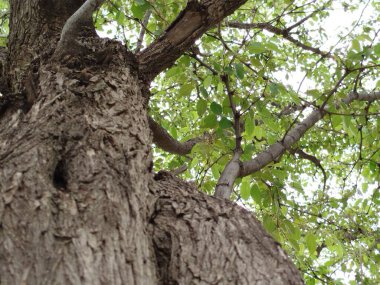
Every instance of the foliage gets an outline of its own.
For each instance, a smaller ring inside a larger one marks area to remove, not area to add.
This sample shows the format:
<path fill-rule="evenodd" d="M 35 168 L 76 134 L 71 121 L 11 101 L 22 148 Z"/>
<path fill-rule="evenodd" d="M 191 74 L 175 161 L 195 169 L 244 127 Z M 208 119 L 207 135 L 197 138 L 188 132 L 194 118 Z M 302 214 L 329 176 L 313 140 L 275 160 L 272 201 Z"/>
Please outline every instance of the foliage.
<path fill-rule="evenodd" d="M 182 141 L 209 133 L 208 139 L 196 145 L 188 156 L 177 156 L 155 149 L 155 169 L 175 169 L 186 164 L 187 170 L 181 177 L 196 181 L 202 191 L 212 194 L 220 174 L 231 157 L 235 146 L 234 118 L 223 77 L 227 79 L 234 95 L 233 100 L 241 115 L 243 160 L 250 159 L 284 137 L 294 124 L 303 120 L 315 108 L 329 102 L 327 115 L 305 134 L 295 147 L 269 165 L 252 175 L 238 179 L 232 199 L 252 210 L 271 234 L 280 242 L 303 272 L 306 284 L 380 284 L 380 226 L 378 214 L 380 209 L 380 102 L 354 102 L 348 106 L 339 102 L 351 92 L 379 90 L 380 45 L 379 40 L 380 3 L 375 0 L 364 2 L 359 0 L 345 1 L 263 0 L 249 1 L 220 25 L 210 30 L 173 66 L 152 83 L 150 108 L 151 114 L 174 138 Z M 146 11 L 151 11 L 143 43 L 145 47 L 159 36 L 186 5 L 186 1 L 160 0 L 153 1 L 143 0 L 128 1 L 114 0 L 106 3 L 101 11 L 94 15 L 99 32 L 122 40 L 131 51 L 136 49 Z M 345 30 L 335 35 L 328 24 L 338 11 L 342 15 L 356 19 Z M 262 26 L 244 29 L 233 26 L 237 23 L 264 23 L 281 30 L 283 35 Z M 0 11 L 6 16 L 7 6 L 5 1 L 0 1 Z M 0 34 L 7 33 L 7 20 L 3 20 Z M 333 89 L 334 93 L 328 99 L 326 93 Z M 340 78 L 342 82 L 334 89 Z"/>

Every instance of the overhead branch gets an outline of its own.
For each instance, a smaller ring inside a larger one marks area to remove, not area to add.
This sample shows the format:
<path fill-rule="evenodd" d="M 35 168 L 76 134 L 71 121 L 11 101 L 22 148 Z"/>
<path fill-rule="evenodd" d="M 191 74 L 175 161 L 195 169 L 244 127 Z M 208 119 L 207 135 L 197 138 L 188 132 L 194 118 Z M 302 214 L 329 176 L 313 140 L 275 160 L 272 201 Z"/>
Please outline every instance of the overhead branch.
<path fill-rule="evenodd" d="M 307 131 L 319 121 L 327 113 L 326 108 L 319 108 L 311 112 L 312 113 L 300 123 L 296 124 L 284 137 L 282 141 L 273 144 L 267 149 L 259 154 L 253 159 L 242 163 L 238 177 L 243 177 L 254 173 L 260 170 L 270 163 L 276 160 L 285 153 L 285 151 L 290 149 L 292 145 L 299 141 Z M 372 102 L 376 100 L 380 100 L 380 92 L 374 92 L 370 93 L 359 93 L 354 96 L 350 93 L 342 102 L 349 105 L 352 101 L 356 100 Z M 329 98 L 332 92 L 335 93 L 342 80 L 340 80 L 336 85 L 334 89 L 327 94 Z"/>
<path fill-rule="evenodd" d="M 327 180 L 327 175 L 319 159 L 316 157 L 305 152 L 302 149 L 298 148 L 297 148 L 295 149 L 290 150 L 290 153 L 294 154 L 298 154 L 301 158 L 308 160 L 311 162 L 322 171 L 323 177 L 323 190 L 325 193 Z"/>
<path fill-rule="evenodd" d="M 205 140 L 208 135 L 204 135 L 204 136 L 191 139 L 181 143 L 175 139 L 160 125 L 156 122 L 150 117 L 148 117 L 149 126 L 153 134 L 153 141 L 157 146 L 165 151 L 169 152 L 174 154 L 183 155 L 189 154 L 194 146 L 198 143 Z"/>
<path fill-rule="evenodd" d="M 141 28 L 137 44 L 135 51 L 135 52 L 139 52 L 142 46 L 142 45 L 149 20 L 150 16 L 151 16 L 152 10 L 150 9 L 148 9 L 145 14 L 143 20 L 141 24 Z"/>
<path fill-rule="evenodd" d="M 226 26 L 228 27 L 242 29 L 258 29 L 265 30 L 274 34 L 281 36 L 285 39 L 291 42 L 297 46 L 305 50 L 310 51 L 323 57 L 334 59 L 333 55 L 328 52 L 323 51 L 318 48 L 313 47 L 305 44 L 291 36 L 290 32 L 290 28 L 282 29 L 279 28 L 274 26 L 269 23 L 266 22 L 262 23 L 249 23 L 231 22 L 227 22 Z"/>
<path fill-rule="evenodd" d="M 76 48 L 75 43 L 77 38 L 89 22 L 92 21 L 92 16 L 95 11 L 106 1 L 104 0 L 87 0 L 66 22 L 62 30 L 59 42 L 57 48 L 58 54 L 62 54 L 66 52 L 71 49 Z"/>
<path fill-rule="evenodd" d="M 352 92 L 344 99 L 343 100 L 344 103 L 348 105 L 353 101 L 366 101 L 371 103 L 372 102 L 378 100 L 380 100 L 380 91 L 376 91 L 372 92 L 364 92 L 360 93 L 356 92 Z"/>
<path fill-rule="evenodd" d="M 230 88 L 229 79 L 227 75 L 222 75 L 221 79 L 225 85 L 230 105 L 234 119 L 234 123 L 233 126 L 235 134 L 235 145 L 234 154 L 232 158 L 225 167 L 221 175 L 218 180 L 215 190 L 214 196 L 216 197 L 228 199 L 233 191 L 233 186 L 236 179 L 239 173 L 240 169 L 240 159 L 242 152 L 241 143 L 242 139 L 240 119 L 241 115 L 237 109 L 233 99 L 234 93 Z"/>
<path fill-rule="evenodd" d="M 231 14 L 239 7 L 248 0 L 202 0 L 198 1 L 194 0 L 190 0 L 185 8 L 171 24 L 161 36 L 145 49 L 137 54 L 139 64 L 140 74 L 145 76 L 146 80 L 150 81 L 162 71 L 173 65 L 176 60 L 187 50 L 209 29 L 214 26 L 227 16 Z"/>

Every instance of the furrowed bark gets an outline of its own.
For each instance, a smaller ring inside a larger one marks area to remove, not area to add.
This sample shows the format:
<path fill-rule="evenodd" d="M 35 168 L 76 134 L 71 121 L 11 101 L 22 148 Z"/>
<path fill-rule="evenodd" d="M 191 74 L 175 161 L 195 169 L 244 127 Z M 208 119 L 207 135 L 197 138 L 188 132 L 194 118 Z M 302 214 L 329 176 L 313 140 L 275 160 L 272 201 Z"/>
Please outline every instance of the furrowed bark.
<path fill-rule="evenodd" d="M 159 285 L 174 284 L 231 284 L 250 285 L 254 284 L 293 285 L 304 284 L 297 269 L 289 263 L 289 259 L 280 246 L 265 231 L 258 221 L 247 211 L 230 201 L 213 198 L 198 192 L 196 188 L 165 172 L 160 172 L 155 178 L 155 185 L 150 188 L 158 193 L 151 222 L 153 231 L 153 240 L 159 266 Z"/>
<path fill-rule="evenodd" d="M 199 1 L 191 0 L 186 7 L 160 37 L 144 50 L 137 54 L 139 64 L 140 72 L 145 74 L 147 81 L 153 80 L 160 72 L 173 65 L 176 60 L 187 50 L 194 44 L 196 40 L 200 37 L 209 29 L 218 23 L 223 19 L 234 12 L 239 7 L 244 4 L 247 0 L 203 0 Z"/>
<path fill-rule="evenodd" d="M 9 61 L 6 70 L 10 83 L 11 92 L 15 94 L 20 94 L 25 93 L 25 87 L 33 76 L 33 71 L 29 68 L 33 59 L 36 66 L 41 59 L 42 51 L 47 54 L 54 50 L 60 34 L 65 23 L 70 16 L 79 8 L 83 1 L 79 0 L 59 0 L 55 1 L 39 0 L 12 0 L 10 3 L 10 30 L 8 47 L 9 51 Z"/>
<path fill-rule="evenodd" d="M 113 47 L 111 61 L 100 62 L 91 57 L 72 58 L 72 62 L 61 64 L 51 59 L 52 51 L 56 45 L 63 26 L 73 12 L 70 1 L 12 1 L 11 32 L 10 39 L 11 82 L 13 87 L 33 97 L 28 110 L 16 110 L 12 113 L 5 113 L 0 119 L 0 261 L 0 284 L 156 284 L 155 256 L 148 232 L 149 196 L 148 182 L 152 176 L 149 170 L 152 162 L 150 152 L 151 136 L 147 120 L 146 100 L 141 92 L 146 86 L 141 85 L 134 66 L 130 64 L 130 56 L 120 44 L 96 38 L 81 39 L 95 50 L 102 49 L 104 45 Z M 81 2 L 75 0 L 74 7 Z M 24 91 L 26 82 L 30 86 Z M 24 43 L 31 44 L 26 49 Z"/>

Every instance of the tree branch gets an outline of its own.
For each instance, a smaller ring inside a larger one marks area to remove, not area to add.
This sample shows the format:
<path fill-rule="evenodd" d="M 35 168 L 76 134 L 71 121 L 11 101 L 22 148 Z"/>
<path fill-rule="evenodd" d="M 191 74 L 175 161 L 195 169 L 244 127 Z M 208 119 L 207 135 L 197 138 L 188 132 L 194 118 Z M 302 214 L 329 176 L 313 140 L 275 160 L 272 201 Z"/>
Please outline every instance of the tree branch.
<path fill-rule="evenodd" d="M 145 14 L 143 20 L 141 24 L 141 28 L 137 44 L 135 52 L 139 52 L 142 46 L 143 41 L 149 20 L 150 16 L 151 16 L 152 10 L 150 9 L 148 9 Z"/>
<path fill-rule="evenodd" d="M 365 92 L 361 93 L 355 92 L 351 92 L 346 98 L 342 100 L 345 104 L 349 105 L 352 101 L 363 101 L 372 102 L 378 100 L 380 100 L 380 91 L 374 91 L 372 92 Z"/>
<path fill-rule="evenodd" d="M 214 195 L 216 197 L 228 199 L 233 191 L 233 185 L 239 173 L 240 167 L 240 157 L 242 153 L 241 142 L 242 138 L 241 134 L 240 121 L 240 114 L 235 105 L 233 98 L 234 93 L 231 89 L 229 83 L 229 79 L 227 75 L 222 75 L 221 79 L 225 85 L 230 105 L 234 119 L 234 126 L 233 124 L 235 135 L 235 145 L 234 154 L 232 158 L 225 167 L 221 175 L 218 180 L 215 190 Z"/>
<path fill-rule="evenodd" d="M 266 23 L 249 23 L 231 22 L 227 22 L 227 26 L 229 27 L 241 29 L 260 29 L 265 30 L 274 34 L 282 36 L 285 39 L 291 42 L 302 49 L 310 51 L 323 57 L 334 59 L 333 55 L 328 52 L 323 51 L 318 48 L 312 47 L 303 43 L 296 39 L 291 36 L 289 32 L 290 28 L 285 29 L 281 29 L 274 26 L 269 23 L 265 22 Z"/>
<path fill-rule="evenodd" d="M 323 191 L 324 193 L 326 189 L 327 175 L 319 159 L 316 157 L 312 155 L 305 153 L 302 149 L 298 148 L 290 150 L 291 155 L 292 154 L 297 154 L 302 158 L 308 160 L 314 164 L 322 171 L 323 177 Z"/>
<path fill-rule="evenodd" d="M 182 143 L 173 138 L 163 127 L 156 122 L 150 117 L 148 117 L 149 126 L 153 134 L 153 141 L 157 146 L 165 151 L 169 152 L 174 154 L 183 155 L 189 154 L 194 146 L 198 143 L 205 140 L 208 135 L 207 134 L 201 137 L 191 139 L 186 141 Z"/>
<path fill-rule="evenodd" d="M 311 114 L 304 120 L 300 123 L 296 124 L 284 137 L 282 141 L 271 145 L 268 149 L 260 153 L 253 159 L 242 163 L 238 177 L 243 177 L 254 173 L 258 171 L 281 156 L 287 150 L 293 145 L 300 140 L 303 135 L 322 118 L 327 113 L 324 108 L 320 108 L 311 112 Z M 348 105 L 353 101 L 356 100 L 372 102 L 376 100 L 380 100 L 380 92 L 374 92 L 370 93 L 359 93 L 355 96 L 350 93 L 342 102 Z M 328 93 L 328 98 L 332 92 L 336 93 L 335 92 L 342 80 L 342 78 L 336 85 L 334 89 Z"/>
<path fill-rule="evenodd" d="M 153 80 L 155 76 L 165 69 L 169 67 L 188 49 L 193 45 L 195 41 L 205 33 L 210 28 L 232 13 L 248 0 L 204 0 L 198 1 L 194 0 L 190 0 L 185 8 L 172 23 L 161 36 L 145 49 L 137 54 L 139 65 L 140 73 L 144 75 L 147 81 Z"/>
<path fill-rule="evenodd" d="M 58 54 L 63 54 L 69 50 L 73 49 L 73 45 L 75 45 L 75 41 L 86 25 L 92 20 L 92 16 L 93 12 L 97 10 L 106 0 L 87 0 L 66 22 L 62 30 L 61 35 L 57 48 Z"/>

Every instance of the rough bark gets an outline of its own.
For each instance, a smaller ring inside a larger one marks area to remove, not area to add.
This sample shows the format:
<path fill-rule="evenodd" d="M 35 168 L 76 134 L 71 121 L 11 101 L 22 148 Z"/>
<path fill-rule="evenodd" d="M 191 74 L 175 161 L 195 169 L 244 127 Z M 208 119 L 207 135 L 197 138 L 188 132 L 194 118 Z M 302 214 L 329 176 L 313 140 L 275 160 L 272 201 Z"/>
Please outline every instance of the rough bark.
<path fill-rule="evenodd" d="M 0 183 L 2 198 L 0 203 L 1 229 L 0 233 L 1 247 L 0 252 L 2 284 L 43 284 L 155 284 L 154 260 L 150 241 L 147 235 L 147 201 L 150 162 L 149 147 L 151 139 L 140 89 L 136 78 L 127 67 L 112 65 L 108 67 L 92 65 L 78 69 L 54 63 L 42 66 L 38 72 L 37 100 L 25 116 L 20 110 L 1 124 Z M 82 77 L 85 71 L 88 81 Z"/>
<path fill-rule="evenodd" d="M 7 71 L 11 95 L 23 102 L 12 107 L 6 106 L 0 117 L 0 284 L 303 284 L 299 274 L 280 248 L 266 233 L 250 213 L 229 202 L 209 197 L 170 175 L 160 174 L 154 178 L 151 169 L 152 160 L 150 150 L 152 139 L 147 116 L 147 98 L 144 94 L 147 86 L 142 83 L 134 57 L 119 43 L 98 38 L 88 31 L 81 44 L 92 53 L 68 54 L 58 60 L 53 54 L 66 20 L 73 14 L 83 1 L 12 0 L 11 31 Z"/>
<path fill-rule="evenodd" d="M 144 76 L 147 81 L 151 80 L 162 71 L 169 67 L 188 49 L 194 44 L 196 40 L 210 28 L 235 11 L 239 7 L 244 4 L 247 0 L 204 0 L 198 1 L 194 0 L 190 0 L 186 7 L 160 37 L 145 49 L 138 54 L 139 67 L 140 71 L 144 73 Z"/>
<path fill-rule="evenodd" d="M 258 221 L 246 210 L 227 200 L 207 196 L 197 191 L 196 187 L 186 183 L 166 172 L 160 172 L 156 177 L 152 189 L 160 193 L 151 220 L 153 228 L 153 240 L 156 253 L 160 279 L 160 284 L 269 284 L 273 285 L 294 284 L 303 284 L 298 272 L 280 246 L 264 230 Z"/>

